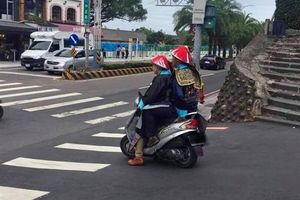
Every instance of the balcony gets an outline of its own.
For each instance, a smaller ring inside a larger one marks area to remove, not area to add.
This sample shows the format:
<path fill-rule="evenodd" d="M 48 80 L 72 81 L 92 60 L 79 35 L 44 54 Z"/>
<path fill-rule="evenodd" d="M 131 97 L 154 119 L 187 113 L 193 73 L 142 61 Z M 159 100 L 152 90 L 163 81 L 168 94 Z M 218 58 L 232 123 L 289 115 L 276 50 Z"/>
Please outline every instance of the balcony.
<path fill-rule="evenodd" d="M 55 23 L 63 24 L 76 25 L 81 25 L 79 22 L 67 20 L 52 19 L 51 18 L 50 22 Z"/>

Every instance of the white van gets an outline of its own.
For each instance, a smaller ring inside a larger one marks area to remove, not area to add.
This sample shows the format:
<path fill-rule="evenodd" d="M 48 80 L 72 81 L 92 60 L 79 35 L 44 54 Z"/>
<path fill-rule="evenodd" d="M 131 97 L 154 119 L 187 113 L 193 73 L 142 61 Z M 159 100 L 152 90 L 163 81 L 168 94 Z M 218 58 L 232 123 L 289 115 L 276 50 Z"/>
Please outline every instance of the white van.
<path fill-rule="evenodd" d="M 27 50 L 21 54 L 21 65 L 24 66 L 27 70 L 31 70 L 34 68 L 39 68 L 43 69 L 45 60 L 49 57 L 53 56 L 54 52 L 66 48 L 71 48 L 71 45 L 69 43 L 69 38 L 71 34 L 75 34 L 73 32 L 67 32 L 56 31 L 52 32 L 33 32 L 30 36 L 33 40 L 30 45 L 28 50 Z M 84 48 L 84 38 L 83 34 L 77 33 L 76 34 L 79 38 L 79 43 L 77 47 L 75 48 Z M 90 39 L 90 46 L 93 46 L 93 40 L 91 36 Z"/>

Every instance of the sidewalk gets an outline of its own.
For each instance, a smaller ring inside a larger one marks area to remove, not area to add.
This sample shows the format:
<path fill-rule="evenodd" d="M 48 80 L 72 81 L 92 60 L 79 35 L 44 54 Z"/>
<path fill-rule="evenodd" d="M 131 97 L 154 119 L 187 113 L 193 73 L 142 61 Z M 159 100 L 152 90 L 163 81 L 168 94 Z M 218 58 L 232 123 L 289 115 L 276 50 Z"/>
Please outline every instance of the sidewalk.
<path fill-rule="evenodd" d="M 21 66 L 20 62 L 18 61 L 19 62 L 4 61 L 0 61 L 0 69 L 5 68 L 16 68 Z"/>

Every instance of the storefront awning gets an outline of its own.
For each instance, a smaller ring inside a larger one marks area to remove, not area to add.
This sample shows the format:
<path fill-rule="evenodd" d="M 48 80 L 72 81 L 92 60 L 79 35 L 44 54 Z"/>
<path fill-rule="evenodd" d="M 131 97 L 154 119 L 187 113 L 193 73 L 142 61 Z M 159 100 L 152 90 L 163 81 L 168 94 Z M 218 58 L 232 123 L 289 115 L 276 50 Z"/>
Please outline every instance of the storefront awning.
<path fill-rule="evenodd" d="M 37 31 L 37 29 L 31 26 L 21 23 L 14 21 L 12 21 L 0 20 L 0 31 L 3 32 L 13 32 L 22 33 L 23 32 L 27 33 L 31 33 L 35 31 Z"/>

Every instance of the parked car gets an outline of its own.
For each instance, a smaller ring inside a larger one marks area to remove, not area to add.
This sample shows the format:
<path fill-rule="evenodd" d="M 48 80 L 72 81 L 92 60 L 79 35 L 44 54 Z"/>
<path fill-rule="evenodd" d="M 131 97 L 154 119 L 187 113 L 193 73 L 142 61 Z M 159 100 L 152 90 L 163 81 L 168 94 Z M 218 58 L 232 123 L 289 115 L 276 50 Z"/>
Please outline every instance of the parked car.
<path fill-rule="evenodd" d="M 214 69 L 218 70 L 220 69 L 224 69 L 226 65 L 226 63 L 224 59 L 218 56 L 212 55 L 207 55 L 203 57 L 200 61 L 200 68 L 203 69 Z"/>
<path fill-rule="evenodd" d="M 56 72 L 62 72 L 66 70 L 67 69 L 73 69 L 78 70 L 83 68 L 85 64 L 85 51 L 81 49 L 77 49 L 77 52 L 74 58 L 73 57 L 70 49 L 63 49 L 57 53 L 53 56 L 47 59 L 44 64 L 44 70 L 46 70 L 49 74 L 53 74 Z M 89 53 L 88 62 L 89 66 L 91 66 L 93 62 L 94 58 L 93 50 L 90 50 Z"/>

